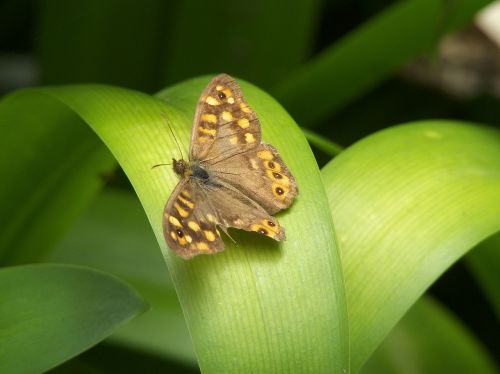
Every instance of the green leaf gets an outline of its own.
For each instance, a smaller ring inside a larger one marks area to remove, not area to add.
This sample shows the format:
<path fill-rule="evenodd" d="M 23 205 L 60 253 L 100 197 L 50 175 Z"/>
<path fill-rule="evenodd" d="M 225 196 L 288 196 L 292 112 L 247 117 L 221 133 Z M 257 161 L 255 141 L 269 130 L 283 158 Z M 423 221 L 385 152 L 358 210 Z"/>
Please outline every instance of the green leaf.
<path fill-rule="evenodd" d="M 500 234 L 499 232 L 478 245 L 476 249 L 466 256 L 466 262 L 494 308 L 497 316 L 500 318 L 500 291 L 498 286 L 500 285 Z"/>
<path fill-rule="evenodd" d="M 35 261 L 44 258 L 63 233 L 67 231 L 72 222 L 99 191 L 103 183 L 102 175 L 112 170 L 116 164 L 109 152 L 87 126 L 72 112 L 55 100 L 40 92 L 36 94 L 20 93 L 13 94 L 0 101 L 0 168 L 2 178 L 0 189 L 0 263 L 15 264 Z"/>
<path fill-rule="evenodd" d="M 305 139 L 296 124 L 270 96 L 250 85 L 242 82 L 243 91 L 261 119 L 264 140 L 275 145 L 297 179 L 301 194 L 291 209 L 277 216 L 287 231 L 287 241 L 281 245 L 244 231 L 232 233 L 238 244 L 226 243 L 226 252 L 213 256 L 202 256 L 190 261 L 182 261 L 166 248 L 162 232 L 163 206 L 178 179 L 171 168 L 150 169 L 155 164 L 166 162 L 179 155 L 162 113 L 166 115 L 180 143 L 186 148 L 196 102 L 209 77 L 189 81 L 162 92 L 159 100 L 136 92 L 106 86 L 79 86 L 26 90 L 11 99 L 21 102 L 40 95 L 48 95 L 74 111 L 92 127 L 110 149 L 129 177 L 147 214 L 165 258 L 184 311 L 201 369 L 206 373 L 226 371 L 251 372 L 274 371 L 305 372 L 340 371 L 348 367 L 347 326 L 342 274 L 334 240 L 331 218 L 319 171 Z M 36 114 L 37 107 L 23 109 Z"/>
<path fill-rule="evenodd" d="M 71 229 L 67 236 L 57 247 L 48 259 L 49 262 L 68 263 L 89 266 L 112 274 L 132 285 L 147 300 L 151 307 L 146 313 L 121 327 L 110 337 L 111 341 L 156 354 L 172 357 L 176 360 L 196 365 L 196 360 L 189 335 L 174 287 L 165 272 L 165 265 L 154 236 L 145 214 L 136 196 L 129 192 L 109 189 L 105 189 L 90 206 L 88 210 Z"/>
<path fill-rule="evenodd" d="M 430 284 L 461 256 L 479 242 L 500 229 L 500 131 L 489 128 L 449 121 L 426 121 L 389 129 L 375 134 L 357 143 L 343 152 L 325 167 L 322 174 L 329 197 L 337 236 L 341 250 L 347 295 L 351 344 L 352 370 L 358 370 L 388 332 Z"/>
<path fill-rule="evenodd" d="M 45 371 L 82 352 L 103 339 L 119 326 L 131 319 L 145 309 L 145 305 L 135 292 L 118 279 L 97 271 L 73 266 L 49 265 L 29 265 L 0 269 L 0 348 L 0 373 L 36 373 Z"/>
<path fill-rule="evenodd" d="M 301 126 L 314 126 L 353 100 L 365 93 L 397 70 L 405 63 L 416 57 L 430 47 L 437 43 L 441 35 L 464 25 L 478 10 L 493 0 L 455 0 L 451 2 L 430 0 L 408 0 L 398 2 L 344 37 L 339 41 L 326 49 L 278 84 L 272 91 L 278 100 L 286 107 Z"/>
<path fill-rule="evenodd" d="M 481 373 L 498 373 L 492 360 L 481 345 L 461 323 L 449 312 L 432 298 L 425 297 L 417 301 L 386 338 L 361 370 L 361 374 L 378 373 L 393 374 L 428 373 L 454 373 L 458 374 Z"/>

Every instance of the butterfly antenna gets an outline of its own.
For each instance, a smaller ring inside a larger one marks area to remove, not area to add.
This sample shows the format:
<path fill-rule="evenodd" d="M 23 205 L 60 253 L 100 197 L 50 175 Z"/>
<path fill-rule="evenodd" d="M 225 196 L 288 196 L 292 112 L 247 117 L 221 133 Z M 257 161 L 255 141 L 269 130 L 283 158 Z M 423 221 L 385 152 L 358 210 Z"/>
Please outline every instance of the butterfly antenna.
<path fill-rule="evenodd" d="M 175 142 L 182 159 L 184 159 L 183 153 L 179 143 L 176 137 L 169 120 L 167 116 L 163 111 L 161 114 L 164 118 L 165 119 L 170 132 L 171 132 L 173 138 Z"/>
<path fill-rule="evenodd" d="M 162 164 L 157 164 L 151 167 L 151 169 L 153 169 L 160 166 L 171 165 L 173 164 L 171 163 L 160 163 Z"/>

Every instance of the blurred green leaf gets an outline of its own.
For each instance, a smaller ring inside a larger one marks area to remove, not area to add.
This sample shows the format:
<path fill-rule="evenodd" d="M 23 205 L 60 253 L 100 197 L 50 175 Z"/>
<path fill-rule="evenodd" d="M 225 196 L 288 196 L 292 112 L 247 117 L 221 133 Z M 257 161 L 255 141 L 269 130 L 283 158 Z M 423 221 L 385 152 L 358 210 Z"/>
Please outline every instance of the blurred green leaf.
<path fill-rule="evenodd" d="M 270 1 L 264 0 L 255 0 L 251 2 L 241 2 L 237 1 L 220 3 L 209 2 L 204 0 L 176 1 L 171 9 L 173 16 L 169 25 L 168 44 L 165 48 L 164 78 L 167 83 L 171 83 L 178 79 L 183 79 L 202 74 L 223 72 L 239 76 L 266 87 L 282 79 L 305 60 L 312 48 L 312 38 L 316 30 L 317 20 L 321 10 L 322 0 L 295 1 L 279 0 Z"/>
<path fill-rule="evenodd" d="M 0 188 L 0 225 L 1 229 L 0 242 L 0 262 L 4 264 L 35 261 L 44 257 L 99 190 L 104 182 L 101 175 L 112 170 L 115 165 L 114 159 L 90 129 L 72 112 L 53 99 L 39 92 L 36 96 L 15 93 L 0 101 L 0 170 L 2 177 Z"/>
<path fill-rule="evenodd" d="M 500 292 L 499 288 L 500 282 L 500 233 L 497 234 L 479 244 L 476 249 L 466 256 L 466 262 L 495 309 L 496 314 L 500 319 Z"/>
<path fill-rule="evenodd" d="M 462 0 L 446 1 L 424 0 L 409 0 L 398 2 L 357 29 L 348 33 L 345 37 L 322 52 L 278 84 L 271 92 L 286 107 L 301 126 L 313 126 L 324 120 L 331 114 L 372 88 L 393 73 L 405 63 L 416 57 L 437 43 L 441 35 L 462 26 L 472 18 L 477 11 L 493 0 Z"/>
<path fill-rule="evenodd" d="M 408 312 L 390 333 L 361 370 L 361 374 L 379 373 L 392 374 L 406 374 L 425 373 L 429 374 L 452 373 L 458 374 L 481 373 L 485 374 L 498 372 L 492 360 L 481 345 L 459 321 L 443 307 L 431 298 L 425 297 L 415 303 Z"/>
<path fill-rule="evenodd" d="M 390 330 L 428 286 L 434 281 L 456 260 L 475 245 L 500 229 L 500 130 L 449 121 L 426 121 L 392 128 L 375 134 L 346 149 L 321 171 L 328 192 L 338 241 L 341 249 L 348 304 L 351 345 L 351 367 L 356 372 Z"/>
<path fill-rule="evenodd" d="M 63 0 L 45 0 L 38 2 L 40 12 L 36 42 L 40 57 L 42 81 L 50 84 L 95 82 L 121 85 L 128 87 L 152 91 L 161 87 L 159 81 L 160 75 L 159 66 L 163 52 L 160 46 L 165 38 L 165 30 L 169 23 L 170 10 L 167 2 L 160 0 L 108 0 L 104 1 L 94 0 L 71 2 Z"/>
<path fill-rule="evenodd" d="M 279 215 L 280 221 L 287 230 L 287 241 L 280 244 L 243 231 L 232 233 L 238 244 L 226 243 L 226 251 L 216 256 L 202 256 L 190 261 L 183 261 L 166 248 L 162 232 L 163 206 L 178 179 L 171 168 L 150 169 L 154 165 L 180 156 L 161 113 L 165 113 L 180 143 L 186 148 L 196 102 L 209 77 L 204 77 L 180 84 L 162 92 L 159 100 L 140 93 L 106 86 L 74 86 L 25 90 L 9 98 L 19 104 L 41 95 L 49 95 L 65 109 L 70 108 L 89 124 L 111 150 L 129 177 L 145 209 L 172 276 L 187 321 L 201 369 L 206 372 L 236 371 L 240 372 L 271 371 L 307 372 L 338 371 L 346 369 L 348 364 L 347 322 L 341 268 L 335 245 L 331 218 L 319 171 L 305 139 L 293 121 L 270 96 L 243 81 L 242 87 L 249 102 L 261 119 L 264 139 L 277 147 L 296 177 L 301 194 L 291 209 Z M 41 121 L 36 108 L 23 105 L 24 111 L 29 111 Z M 297 300 L 304 300 L 297 309 Z M 313 226 L 303 223 L 316 222 Z"/>
<path fill-rule="evenodd" d="M 152 353 L 174 358 L 178 361 L 196 365 L 196 360 L 189 335 L 179 303 L 173 286 L 166 271 L 165 266 L 155 238 L 144 212 L 136 196 L 129 192 L 107 189 L 91 204 L 88 210 L 72 228 L 65 239 L 54 251 L 48 259 L 49 262 L 70 263 L 88 266 L 111 273 L 133 285 L 148 302 L 151 306 L 150 310 L 119 329 L 110 337 L 111 341 Z"/>
<path fill-rule="evenodd" d="M 36 373 L 45 371 L 82 352 L 106 337 L 120 325 L 129 320 L 145 309 L 145 305 L 135 292 L 118 279 L 97 271 L 73 266 L 49 265 L 29 265 L 23 266 L 0 269 L 0 348 L 0 373 Z"/>

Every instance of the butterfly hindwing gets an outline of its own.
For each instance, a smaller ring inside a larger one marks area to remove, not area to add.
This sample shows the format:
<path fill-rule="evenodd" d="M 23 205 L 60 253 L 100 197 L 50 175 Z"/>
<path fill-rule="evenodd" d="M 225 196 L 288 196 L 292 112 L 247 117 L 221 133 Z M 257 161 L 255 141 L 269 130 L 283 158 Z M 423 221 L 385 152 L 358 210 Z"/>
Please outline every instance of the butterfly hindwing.
<path fill-rule="evenodd" d="M 192 179 L 187 179 L 179 182 L 166 205 L 164 212 L 163 223 L 164 235 L 169 246 L 172 249 L 182 258 L 187 259 L 201 253 L 209 254 L 223 250 L 224 244 L 216 227 L 218 220 L 216 213 L 210 209 L 210 205 L 204 204 L 205 198 L 205 194 L 196 181 Z"/>
<path fill-rule="evenodd" d="M 199 100 L 193 123 L 190 150 L 190 159 L 195 160 L 219 160 L 227 158 L 233 155 L 258 146 L 261 141 L 261 133 L 259 121 L 255 113 L 248 105 L 243 96 L 241 89 L 234 79 L 225 74 L 221 74 L 214 78 L 204 90 Z"/>
<path fill-rule="evenodd" d="M 275 240 L 280 241 L 285 239 L 285 231 L 280 225 L 278 221 L 250 197 L 241 192 L 236 188 L 219 180 L 217 187 L 208 187 L 205 191 L 207 197 L 215 208 L 220 226 L 224 229 L 231 227 L 255 232 L 269 237 Z"/>
<path fill-rule="evenodd" d="M 247 151 L 230 159 L 223 160 L 212 166 L 214 177 L 222 179 L 253 199 L 269 213 L 273 214 L 290 206 L 293 200 L 298 193 L 298 189 L 294 178 L 281 158 L 275 148 L 267 144 L 260 144 L 258 147 Z"/>

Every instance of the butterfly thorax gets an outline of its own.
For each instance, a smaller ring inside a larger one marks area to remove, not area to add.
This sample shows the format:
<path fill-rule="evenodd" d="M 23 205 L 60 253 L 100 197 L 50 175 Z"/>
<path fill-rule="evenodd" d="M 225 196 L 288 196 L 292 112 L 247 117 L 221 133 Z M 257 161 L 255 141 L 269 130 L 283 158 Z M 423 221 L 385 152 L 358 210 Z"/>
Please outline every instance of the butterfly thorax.
<path fill-rule="evenodd" d="M 202 181 L 206 181 L 209 179 L 209 175 L 207 171 L 201 166 L 196 162 L 188 162 L 184 160 L 177 160 L 173 159 L 173 166 L 175 173 L 184 178 L 193 177 Z"/>

